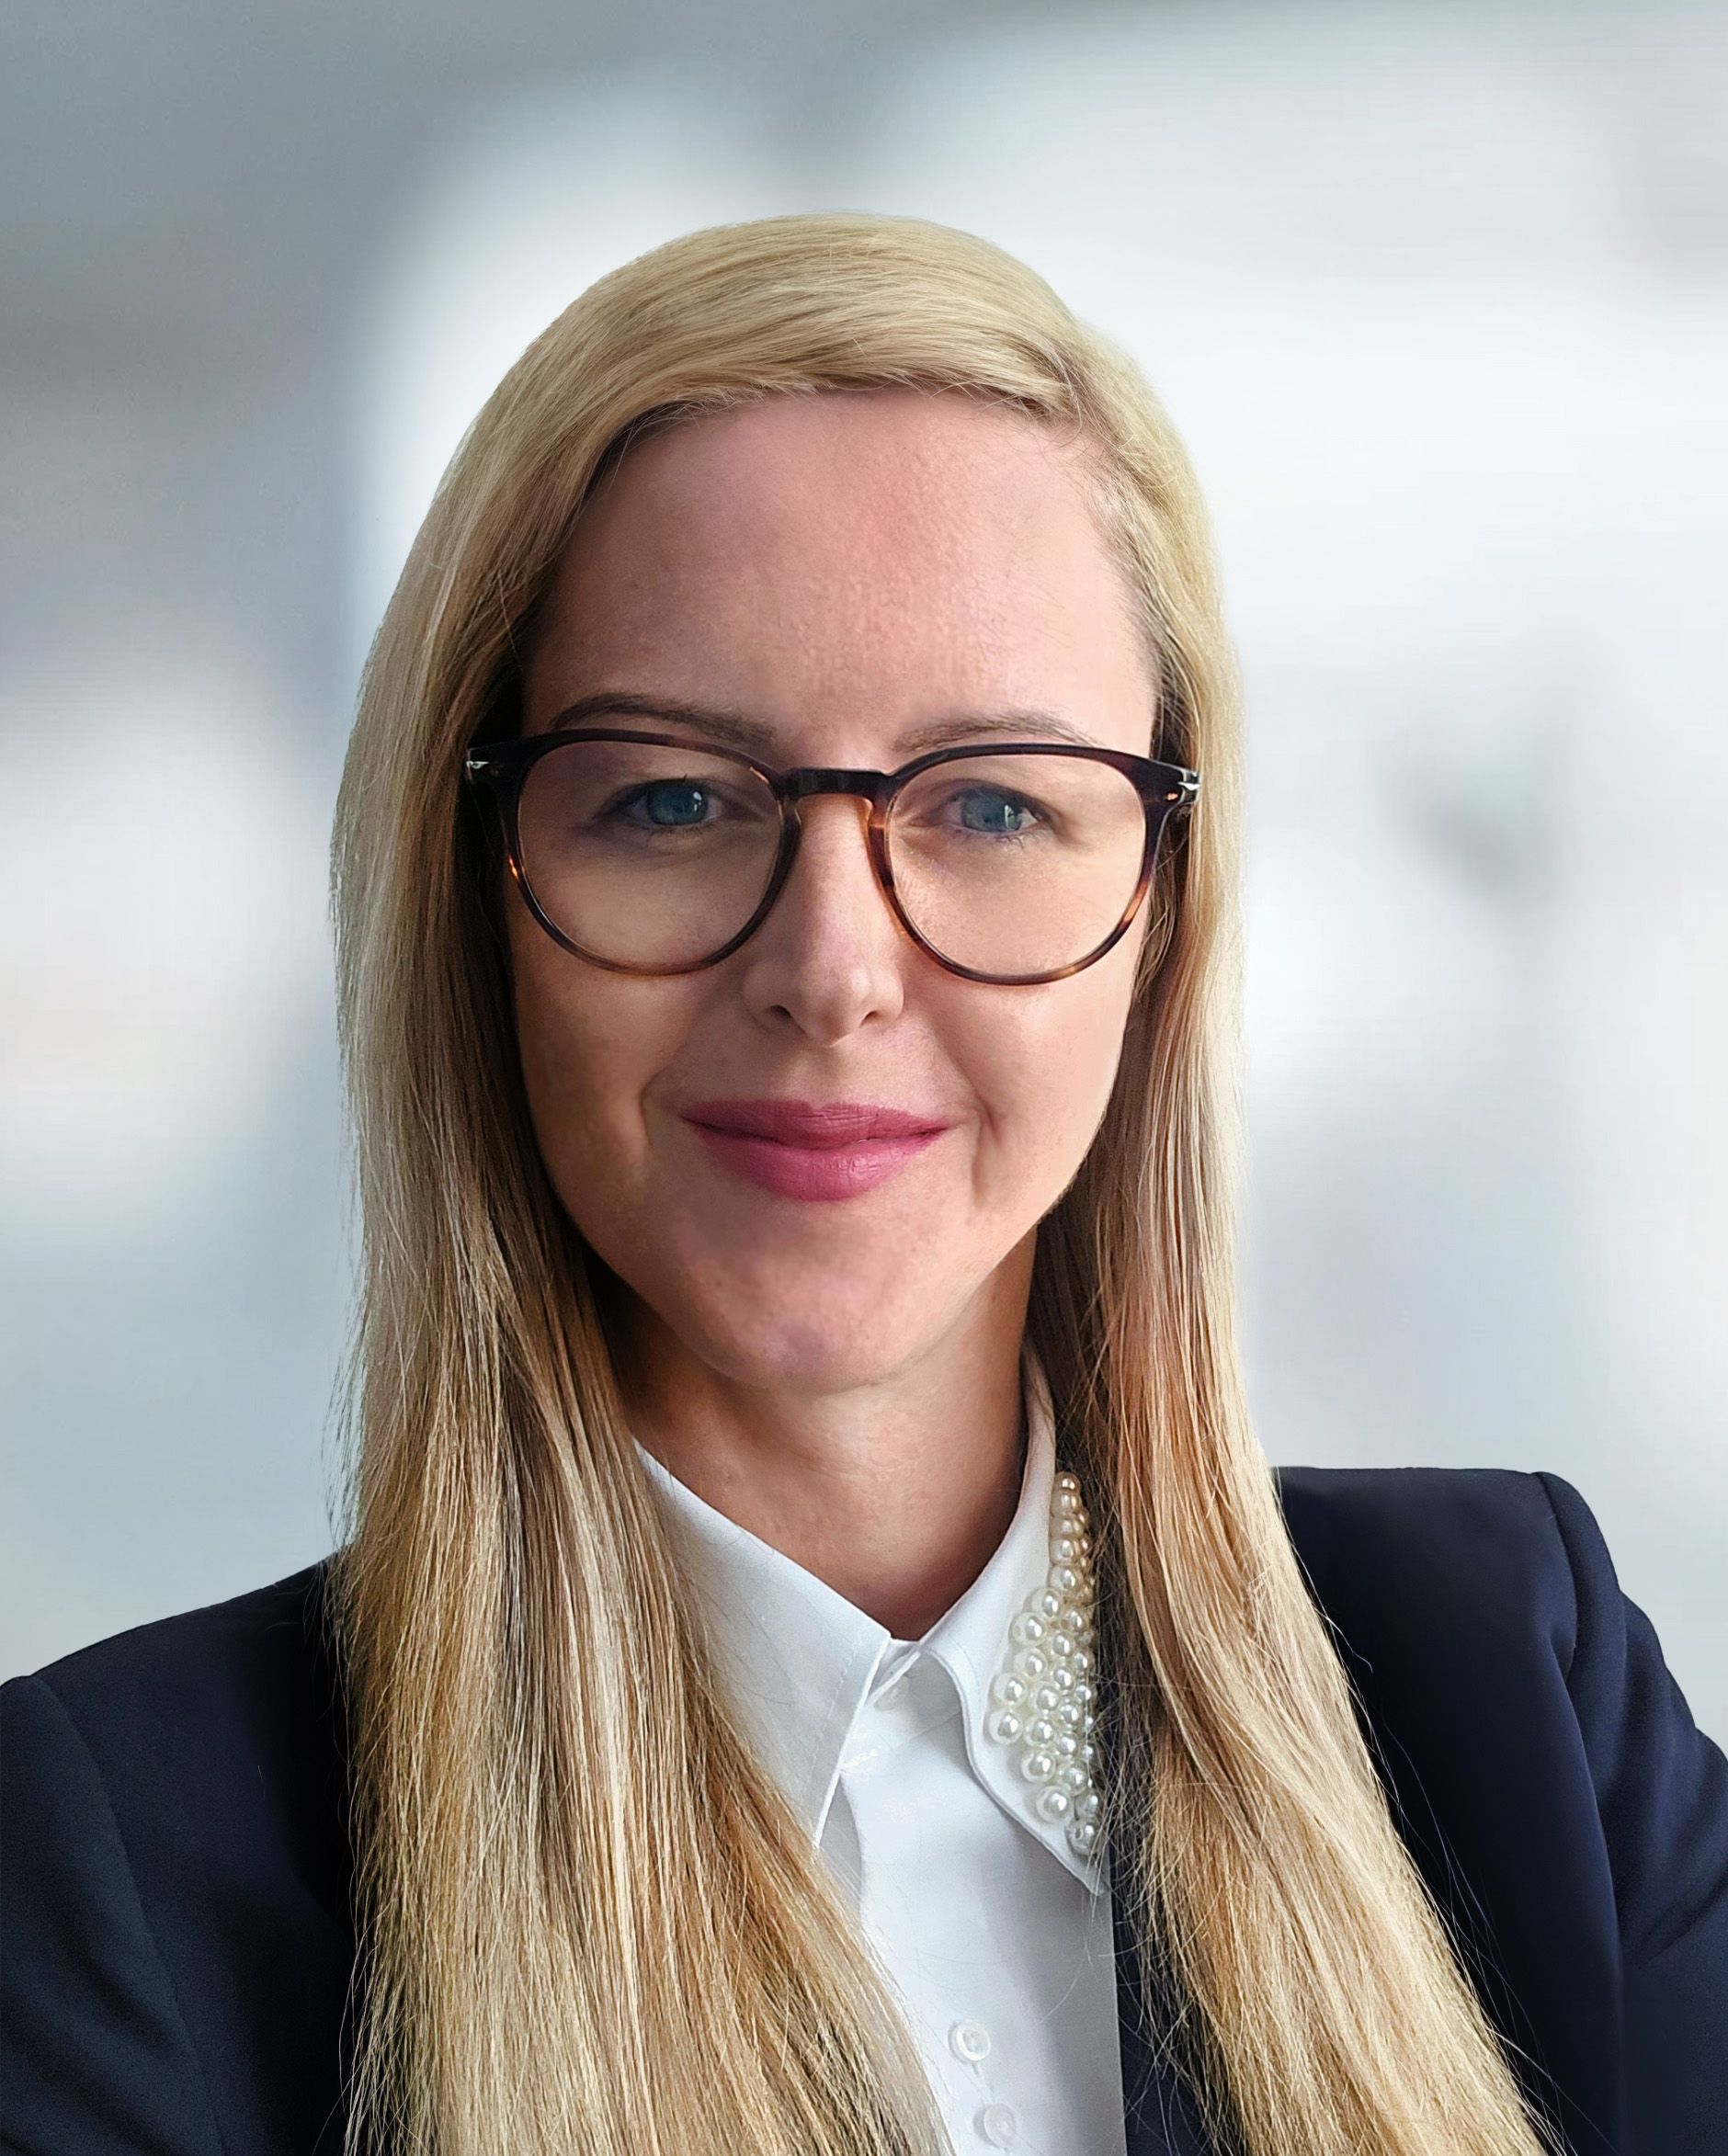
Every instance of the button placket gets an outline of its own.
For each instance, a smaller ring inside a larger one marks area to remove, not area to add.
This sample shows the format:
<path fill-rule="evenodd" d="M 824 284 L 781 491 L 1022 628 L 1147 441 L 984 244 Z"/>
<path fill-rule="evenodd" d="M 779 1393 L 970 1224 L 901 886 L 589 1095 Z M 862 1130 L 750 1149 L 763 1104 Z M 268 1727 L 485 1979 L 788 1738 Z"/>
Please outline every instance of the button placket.
<path fill-rule="evenodd" d="M 947 2037 L 949 2051 L 967 2068 L 982 2103 L 974 2116 L 974 2126 L 981 2138 L 992 2147 L 1009 2149 L 1018 2145 L 1018 2118 L 1010 2106 L 991 2097 L 989 2082 L 981 2068 L 995 2048 L 988 2031 L 981 2022 L 963 2018 L 950 2025 Z"/>
<path fill-rule="evenodd" d="M 1023 2147 L 1018 2116 L 1010 2105 L 994 2097 L 983 2064 L 993 2054 L 994 2043 L 984 2024 L 968 2017 L 951 2023 L 947 2033 L 948 2050 L 968 2069 L 981 2104 L 972 2119 L 977 2133 L 990 2146 L 1006 2150 Z"/>

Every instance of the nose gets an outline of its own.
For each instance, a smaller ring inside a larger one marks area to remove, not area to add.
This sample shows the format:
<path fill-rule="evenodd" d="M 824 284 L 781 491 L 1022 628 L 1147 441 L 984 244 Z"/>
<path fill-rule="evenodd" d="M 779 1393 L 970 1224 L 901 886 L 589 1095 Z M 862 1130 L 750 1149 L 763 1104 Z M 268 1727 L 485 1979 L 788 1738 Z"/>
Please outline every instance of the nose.
<path fill-rule="evenodd" d="M 814 1037 L 829 1040 L 842 1038 L 872 1016 L 892 1016 L 904 1001 L 903 967 L 915 948 L 900 925 L 872 866 L 867 827 L 869 802 L 855 795 L 809 795 L 795 805 L 801 826 L 797 857 L 769 913 L 742 950 L 745 998 L 766 1022 L 792 1022 Z"/>

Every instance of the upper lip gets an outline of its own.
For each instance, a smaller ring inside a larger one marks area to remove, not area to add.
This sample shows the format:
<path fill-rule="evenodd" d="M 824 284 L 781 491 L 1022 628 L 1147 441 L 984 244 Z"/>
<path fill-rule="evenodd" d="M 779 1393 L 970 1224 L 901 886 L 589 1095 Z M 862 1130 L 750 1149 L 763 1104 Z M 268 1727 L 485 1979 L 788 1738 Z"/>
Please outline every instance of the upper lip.
<path fill-rule="evenodd" d="M 813 1149 L 836 1150 L 860 1142 L 935 1132 L 947 1127 L 943 1118 L 875 1104 L 842 1101 L 825 1103 L 767 1097 L 749 1099 L 716 1099 L 696 1103 L 682 1111 L 688 1121 Z"/>

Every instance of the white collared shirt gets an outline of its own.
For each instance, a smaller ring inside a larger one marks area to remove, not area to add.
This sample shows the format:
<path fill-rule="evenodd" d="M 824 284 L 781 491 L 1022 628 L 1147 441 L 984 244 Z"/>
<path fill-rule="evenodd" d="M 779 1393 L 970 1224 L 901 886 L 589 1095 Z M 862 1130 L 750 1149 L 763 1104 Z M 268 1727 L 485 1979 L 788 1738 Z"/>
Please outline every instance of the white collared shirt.
<path fill-rule="evenodd" d="M 1055 1438 L 1046 1381 L 1029 1341 L 1020 1358 L 1029 1443 L 1020 1497 L 1007 1533 L 975 1582 L 919 1642 L 903 1642 L 827 1584 L 700 1500 L 639 1445 L 744 1734 L 847 1890 L 920 2046 L 957 2153 L 1013 2149 L 1027 2156 L 1123 2156 L 1125 2142 L 1109 1889 L 1102 1858 L 1074 1854 L 1062 1824 L 1040 1821 L 1007 1749 L 985 1735 L 991 1682 L 1008 1664 L 1010 1619 L 1046 1576 Z"/>

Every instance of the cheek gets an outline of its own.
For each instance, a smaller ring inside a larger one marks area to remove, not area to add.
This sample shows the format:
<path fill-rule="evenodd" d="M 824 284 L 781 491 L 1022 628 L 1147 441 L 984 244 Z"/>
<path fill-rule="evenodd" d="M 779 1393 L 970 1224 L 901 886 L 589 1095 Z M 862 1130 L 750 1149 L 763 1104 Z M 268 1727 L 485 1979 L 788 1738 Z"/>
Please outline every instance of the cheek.
<path fill-rule="evenodd" d="M 1052 1034 L 1040 1061 L 1052 1139 L 1064 1152 L 1067 1173 L 1076 1169 L 1104 1115 L 1120 1060 L 1127 1009 L 1127 997 L 1093 992 L 1076 1002 Z"/>
<path fill-rule="evenodd" d="M 581 965 L 540 935 L 542 950 L 517 938 L 514 990 L 516 1030 L 529 1107 L 540 1150 L 554 1188 L 579 1227 L 590 1207 L 616 1202 L 625 1186 L 639 1177 L 642 1147 L 641 1094 L 661 1054 L 660 1031 L 652 1010 L 628 1007 L 644 1001 L 633 983 L 614 987 L 612 977 Z"/>
<path fill-rule="evenodd" d="M 996 1022 L 978 1042 L 977 1069 L 990 1129 L 1011 1185 L 1023 1178 L 1026 1196 L 1048 1205 L 1075 1172 L 1102 1120 L 1120 1061 L 1131 993 L 1131 960 L 1117 969 L 1113 955 L 1086 972 L 1034 993 L 995 1013 Z"/>

